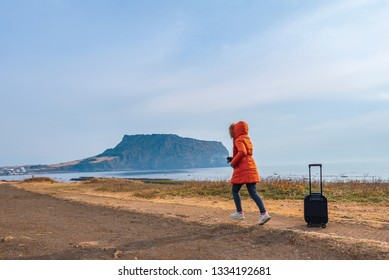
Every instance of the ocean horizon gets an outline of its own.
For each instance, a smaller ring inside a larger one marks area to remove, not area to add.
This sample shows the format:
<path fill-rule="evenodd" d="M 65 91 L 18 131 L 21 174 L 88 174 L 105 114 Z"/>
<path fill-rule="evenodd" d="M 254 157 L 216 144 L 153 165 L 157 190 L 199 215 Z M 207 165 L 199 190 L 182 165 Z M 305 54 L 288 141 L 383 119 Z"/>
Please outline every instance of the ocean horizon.
<path fill-rule="evenodd" d="M 216 167 L 214 168 L 174 169 L 170 170 L 136 170 L 118 171 L 96 172 L 49 173 L 47 173 L 0 176 L 0 180 L 11 181 L 18 181 L 33 177 L 49 177 L 57 181 L 66 182 L 82 177 L 122 178 L 135 179 L 159 179 L 182 180 L 209 181 L 226 181 L 230 179 L 232 172 L 232 168 L 228 167 Z M 389 164 L 377 163 L 372 164 L 350 163 L 346 164 L 342 163 L 323 163 L 323 179 L 326 181 L 350 181 L 354 180 L 369 181 L 389 181 Z M 260 176 L 264 179 L 278 177 L 284 179 L 306 179 L 308 176 L 308 164 L 278 165 L 266 165 L 258 164 Z M 319 168 L 314 167 L 311 172 L 315 179 L 319 174 Z"/>

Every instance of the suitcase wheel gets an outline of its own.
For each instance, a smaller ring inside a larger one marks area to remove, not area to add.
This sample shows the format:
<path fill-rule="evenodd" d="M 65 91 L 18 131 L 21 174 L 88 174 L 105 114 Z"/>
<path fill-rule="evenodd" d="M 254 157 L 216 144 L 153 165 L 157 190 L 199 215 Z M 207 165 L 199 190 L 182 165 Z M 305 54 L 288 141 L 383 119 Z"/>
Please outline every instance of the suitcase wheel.
<path fill-rule="evenodd" d="M 326 224 L 322 224 L 322 228 L 326 228 Z"/>
<path fill-rule="evenodd" d="M 313 227 L 312 226 L 312 224 L 308 223 L 307 226 L 309 228 Z"/>

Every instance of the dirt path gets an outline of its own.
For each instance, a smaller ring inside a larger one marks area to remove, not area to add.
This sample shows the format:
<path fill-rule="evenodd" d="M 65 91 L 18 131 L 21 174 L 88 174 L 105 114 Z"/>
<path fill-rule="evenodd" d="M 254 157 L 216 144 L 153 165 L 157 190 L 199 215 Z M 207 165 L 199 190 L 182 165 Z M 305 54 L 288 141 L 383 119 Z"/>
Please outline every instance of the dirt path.
<path fill-rule="evenodd" d="M 271 222 L 263 226 L 255 226 L 256 213 L 248 208 L 245 221 L 238 223 L 230 220 L 228 216 L 230 212 L 222 202 L 196 201 L 183 199 L 179 201 L 159 200 L 151 201 L 118 197 L 105 197 L 94 194 L 56 191 L 29 186 L 29 191 L 16 188 L 8 184 L 0 184 L 0 259 L 200 259 L 389 259 L 388 232 L 387 223 L 364 225 L 349 223 L 330 223 L 325 230 L 317 228 L 307 229 L 302 220 L 295 217 L 274 213 Z"/>
<path fill-rule="evenodd" d="M 231 209 L 232 203 L 224 203 L 220 202 L 209 205 L 203 205 L 207 202 L 201 203 L 197 203 L 196 199 L 156 200 L 125 199 L 116 197 L 99 196 L 88 194 L 61 193 L 60 197 L 77 201 L 83 201 L 92 204 L 119 208 L 141 213 L 149 213 L 181 219 L 190 222 L 195 222 L 207 225 L 221 224 L 229 224 L 238 225 L 242 227 L 251 227 L 257 223 L 259 217 L 257 211 L 250 207 L 245 212 L 245 221 L 235 221 L 230 219 Z M 283 230 L 288 230 L 305 233 L 314 233 L 331 237 L 339 237 L 363 241 L 380 242 L 389 243 L 389 227 L 388 223 L 376 223 L 369 224 L 340 221 L 329 223 L 326 229 L 318 228 L 307 228 L 302 216 L 298 217 L 291 215 L 285 215 L 272 213 L 272 221 L 265 226 L 269 228 Z M 245 204 L 251 204 L 250 200 Z"/>

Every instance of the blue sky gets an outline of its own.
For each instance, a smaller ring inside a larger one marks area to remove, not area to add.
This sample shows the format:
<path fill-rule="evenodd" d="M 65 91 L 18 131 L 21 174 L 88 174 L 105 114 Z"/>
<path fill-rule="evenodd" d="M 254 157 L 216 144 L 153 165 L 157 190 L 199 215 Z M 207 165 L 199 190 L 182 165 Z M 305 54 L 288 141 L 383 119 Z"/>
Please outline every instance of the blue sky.
<path fill-rule="evenodd" d="M 237 0 L 177 1 L 67 1 L 63 0 L 19 1 L 0 1 L 0 95 L 1 109 L 0 166 L 63 162 L 95 155 L 117 144 L 125 134 L 175 133 L 181 136 L 220 141 L 230 150 L 231 142 L 228 136 L 229 123 L 245 119 L 249 124 L 251 137 L 255 146 L 255 156 L 260 165 L 320 162 L 389 162 L 389 75 L 389 2 L 360 0 L 344 1 L 241 1 Z"/>

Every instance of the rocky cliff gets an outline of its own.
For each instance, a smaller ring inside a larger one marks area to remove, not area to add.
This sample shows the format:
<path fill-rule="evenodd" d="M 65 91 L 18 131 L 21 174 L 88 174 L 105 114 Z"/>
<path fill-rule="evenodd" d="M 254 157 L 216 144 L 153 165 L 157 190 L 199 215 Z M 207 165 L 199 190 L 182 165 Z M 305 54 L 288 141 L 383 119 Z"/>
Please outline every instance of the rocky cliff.
<path fill-rule="evenodd" d="M 180 137 L 172 134 L 152 134 L 150 135 L 125 135 L 120 143 L 115 147 L 107 150 L 96 156 L 81 160 L 65 163 L 47 166 L 52 171 L 72 172 L 95 171 L 128 170 L 157 170 L 195 168 L 216 167 L 226 166 L 226 159 L 228 151 L 221 142 L 200 140 Z"/>

